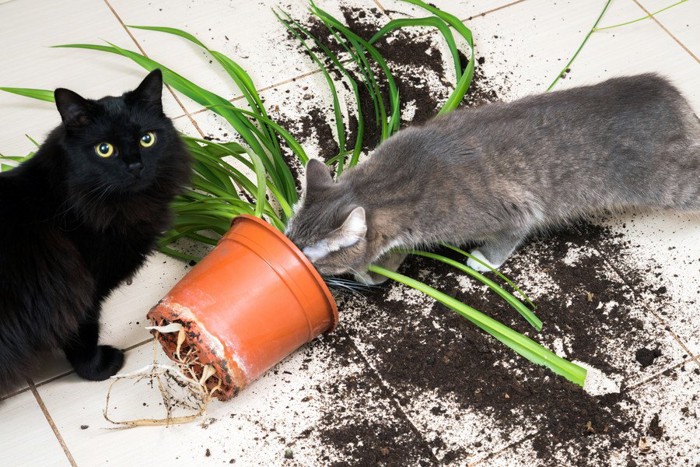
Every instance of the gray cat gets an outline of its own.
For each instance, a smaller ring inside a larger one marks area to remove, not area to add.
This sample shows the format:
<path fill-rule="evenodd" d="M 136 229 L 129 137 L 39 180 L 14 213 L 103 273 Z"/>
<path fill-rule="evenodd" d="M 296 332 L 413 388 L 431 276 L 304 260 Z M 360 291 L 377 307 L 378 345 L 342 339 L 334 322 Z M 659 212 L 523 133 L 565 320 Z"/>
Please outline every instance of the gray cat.
<path fill-rule="evenodd" d="M 591 213 L 632 207 L 700 211 L 700 122 L 678 90 L 663 78 L 648 74 L 612 79 L 599 84 L 524 98 L 511 103 L 496 103 L 473 109 L 461 109 L 423 125 L 402 130 L 379 146 L 371 158 L 343 174 L 336 183 L 325 165 L 314 159 L 307 164 L 305 192 L 285 232 L 325 276 L 352 273 L 359 282 L 370 284 L 381 282 L 384 278 L 367 272 L 368 265 L 374 263 L 395 270 L 405 257 L 391 250 L 397 247 L 428 247 L 444 242 L 458 245 L 477 241 L 481 246 L 471 254 L 497 269 L 531 232 L 561 224 Z M 488 269 L 471 258 L 467 264 L 480 271 Z"/>

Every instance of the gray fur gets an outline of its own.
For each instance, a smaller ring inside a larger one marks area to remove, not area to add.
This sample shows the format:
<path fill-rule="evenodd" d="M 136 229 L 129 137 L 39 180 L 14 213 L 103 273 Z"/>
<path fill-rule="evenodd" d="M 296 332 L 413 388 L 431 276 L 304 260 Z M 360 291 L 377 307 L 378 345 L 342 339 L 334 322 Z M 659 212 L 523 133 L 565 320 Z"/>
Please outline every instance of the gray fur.
<path fill-rule="evenodd" d="M 396 270 L 404 256 L 388 251 L 394 247 L 427 247 L 443 242 L 457 244 L 480 242 L 479 254 L 495 267 L 500 266 L 529 233 L 603 210 L 616 210 L 632 207 L 700 211 L 700 122 L 680 93 L 666 79 L 650 74 L 608 80 L 596 85 L 528 97 L 509 103 L 496 103 L 473 109 L 461 109 L 425 124 L 400 131 L 378 147 L 371 158 L 343 174 L 336 183 L 319 160 L 308 163 L 305 194 L 286 231 L 290 239 L 310 256 L 322 275 L 336 275 L 350 272 L 363 283 L 376 283 L 382 279 L 366 272 L 369 264 L 378 263 Z M 349 233 L 343 226 L 356 208 L 362 208 L 367 227 Z"/>

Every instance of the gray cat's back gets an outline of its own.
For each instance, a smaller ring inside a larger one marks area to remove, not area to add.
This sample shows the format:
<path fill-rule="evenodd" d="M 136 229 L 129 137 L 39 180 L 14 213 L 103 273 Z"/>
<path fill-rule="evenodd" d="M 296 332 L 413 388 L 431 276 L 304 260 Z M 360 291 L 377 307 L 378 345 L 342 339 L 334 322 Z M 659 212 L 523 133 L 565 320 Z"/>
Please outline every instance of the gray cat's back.
<path fill-rule="evenodd" d="M 307 174 L 306 198 L 289 228 L 290 238 L 308 251 L 321 271 L 333 274 L 351 269 L 363 283 L 377 279 L 366 273 L 367 265 L 376 262 L 395 269 L 403 258 L 391 248 L 434 245 L 442 242 L 460 244 L 477 242 L 480 246 L 472 254 L 495 267 L 500 266 L 530 233 L 597 212 L 635 207 L 700 211 L 700 122 L 682 95 L 669 81 L 652 74 L 611 79 L 599 84 L 523 98 L 515 102 L 490 104 L 474 109 L 460 109 L 420 126 L 404 129 L 380 145 L 370 159 L 343 174 L 335 184 L 322 164 Z M 485 271 L 484 266 L 470 259 L 469 266 Z"/>
<path fill-rule="evenodd" d="M 648 204 L 664 207 L 679 207 L 697 200 L 700 169 L 700 122 L 678 90 L 666 80 L 653 74 L 607 80 L 601 84 L 523 98 L 511 103 L 498 103 L 474 109 L 464 109 L 434 120 L 423 126 L 406 130 L 384 144 L 368 162 L 370 166 L 376 164 L 377 173 L 404 174 L 404 179 L 416 180 L 416 186 L 428 184 L 442 185 L 446 189 L 462 185 L 471 197 L 479 200 L 480 192 L 506 199 L 532 201 L 547 215 L 563 215 L 571 209 L 609 208 Z M 431 174 L 417 172 L 429 169 Z"/>

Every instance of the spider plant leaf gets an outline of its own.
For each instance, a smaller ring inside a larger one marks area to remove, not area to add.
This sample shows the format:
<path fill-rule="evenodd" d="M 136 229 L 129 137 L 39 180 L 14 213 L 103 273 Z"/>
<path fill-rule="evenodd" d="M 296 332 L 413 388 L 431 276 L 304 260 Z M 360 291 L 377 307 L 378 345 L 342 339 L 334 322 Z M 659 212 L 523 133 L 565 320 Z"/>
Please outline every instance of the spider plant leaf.
<path fill-rule="evenodd" d="M 394 19 L 381 28 L 368 42 L 372 45 L 381 38 L 394 30 L 406 27 L 417 27 L 424 26 L 437 28 L 443 36 L 452 56 L 455 68 L 456 80 L 459 81 L 462 75 L 462 71 L 459 54 L 452 32 L 446 22 L 440 18 L 435 16 L 421 18 L 406 18 Z"/>
<path fill-rule="evenodd" d="M 229 57 L 217 51 L 210 49 L 193 35 L 182 30 L 176 28 L 153 26 L 146 26 L 128 25 L 129 28 L 167 33 L 181 37 L 193 43 L 203 49 L 214 58 L 234 81 L 243 94 L 246 100 L 253 111 L 266 117 L 268 116 L 263 103 L 252 80 L 246 71 L 237 63 Z M 274 133 L 269 127 L 267 130 L 269 140 L 275 145 L 275 149 L 279 151 L 279 145 Z"/>
<path fill-rule="evenodd" d="M 580 386 L 584 385 L 587 370 L 559 356 L 527 337 L 513 330 L 494 319 L 448 295 L 437 290 L 419 281 L 375 265 L 370 265 L 369 270 L 415 289 L 433 298 L 442 304 L 456 312 L 522 356 L 536 364 L 542 365 Z"/>
<path fill-rule="evenodd" d="M 23 88 L 11 87 L 0 87 L 0 90 L 3 91 L 14 94 L 39 100 L 50 102 L 54 102 L 54 95 L 53 91 L 40 89 Z"/>
<path fill-rule="evenodd" d="M 353 167 L 358 163 L 362 148 L 362 144 L 364 137 L 364 117 L 360 103 L 361 102 L 358 84 L 336 55 L 312 33 L 297 21 L 292 18 L 287 12 L 280 10 L 284 17 L 280 20 L 288 22 L 305 36 L 314 41 L 315 46 L 319 48 L 347 80 L 352 88 L 356 104 L 357 120 L 357 132 L 351 158 L 348 163 L 348 167 Z M 344 160 L 347 155 L 345 151 L 339 151 L 339 154 L 330 160 L 325 162 L 328 164 L 338 163 L 341 168 L 342 166 L 339 161 Z M 336 170 L 336 176 L 343 172 Z"/>
<path fill-rule="evenodd" d="M 341 152 L 345 152 L 345 131 L 342 113 L 335 84 L 329 73 L 327 68 L 324 64 L 313 51 L 302 37 L 301 33 L 274 11 L 273 12 L 277 18 L 285 27 L 302 45 L 314 63 L 318 66 L 322 73 L 331 92 L 333 102 L 333 106 L 339 150 Z M 337 176 L 342 172 L 344 163 L 341 159 L 338 164 L 337 169 Z"/>
<path fill-rule="evenodd" d="M 462 76 L 458 81 L 453 92 L 450 95 L 438 114 L 439 115 L 449 112 L 457 108 L 467 91 L 473 78 L 475 62 L 475 51 L 472 33 L 458 18 L 433 6 L 428 4 L 421 0 L 401 0 L 420 7 L 428 11 L 445 22 L 461 35 L 470 47 L 471 53 L 467 66 Z"/>
<path fill-rule="evenodd" d="M 256 199 L 254 215 L 261 218 L 265 209 L 265 204 L 267 191 L 266 176 L 266 171 L 261 159 L 252 150 L 247 150 L 248 155 L 253 163 L 257 181 L 257 190 L 255 194 L 255 201 Z"/>
<path fill-rule="evenodd" d="M 380 128 L 383 136 L 388 134 L 388 127 L 386 121 L 386 110 L 383 97 L 376 78 L 371 66 L 365 55 L 364 51 L 358 44 L 354 43 L 348 38 L 344 37 L 329 23 L 322 18 L 319 18 L 331 34 L 334 39 L 348 54 L 358 68 L 363 80 L 363 83 L 369 94 L 372 101 L 376 126 Z M 359 95 L 356 97 L 359 109 L 360 107 L 360 100 Z"/>
<path fill-rule="evenodd" d="M 407 253 L 432 259 L 439 261 L 454 267 L 471 276 L 480 282 L 488 286 L 489 288 L 500 296 L 526 319 L 537 331 L 541 331 L 542 327 L 542 322 L 536 315 L 519 300 L 496 283 L 473 269 L 461 263 L 437 254 L 420 251 L 412 250 Z"/>
<path fill-rule="evenodd" d="M 526 294 L 512 281 L 504 275 L 499 271 L 488 264 L 472 255 L 461 249 L 448 244 L 441 244 L 441 246 L 445 247 L 454 251 L 470 259 L 474 260 L 482 265 L 487 268 L 498 277 L 507 283 L 534 309 L 536 306 Z"/>
<path fill-rule="evenodd" d="M 312 11 L 325 23 L 338 31 L 349 40 L 351 44 L 356 50 L 367 51 L 381 69 L 389 86 L 389 99 L 391 111 L 388 124 L 385 128 L 386 121 L 382 118 L 382 140 L 386 139 L 394 132 L 398 130 L 400 123 L 399 91 L 392 74 L 385 60 L 374 46 L 357 35 L 331 15 L 325 11 L 321 9 L 311 0 Z M 360 58 L 364 57 L 364 54 L 359 54 Z"/>

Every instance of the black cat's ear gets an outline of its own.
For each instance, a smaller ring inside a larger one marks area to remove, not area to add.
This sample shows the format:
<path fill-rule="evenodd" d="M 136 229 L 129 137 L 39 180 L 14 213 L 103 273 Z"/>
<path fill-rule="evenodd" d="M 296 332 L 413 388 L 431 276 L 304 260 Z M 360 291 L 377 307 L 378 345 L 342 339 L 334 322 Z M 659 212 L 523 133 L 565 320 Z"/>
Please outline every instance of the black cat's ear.
<path fill-rule="evenodd" d="M 329 169 L 322 161 L 315 159 L 310 159 L 307 164 L 306 169 L 306 190 L 308 191 L 329 186 L 333 184 L 333 180 Z"/>
<path fill-rule="evenodd" d="M 137 88 L 133 91 L 132 95 L 135 99 L 144 103 L 149 107 L 153 106 L 162 109 L 162 105 L 161 100 L 162 96 L 163 80 L 161 70 L 156 68 L 147 75 Z"/>
<path fill-rule="evenodd" d="M 71 127 L 77 127 L 86 125 L 89 121 L 89 102 L 76 93 L 67 89 L 59 88 L 54 91 L 54 97 L 57 108 L 61 116 L 64 125 Z"/>

